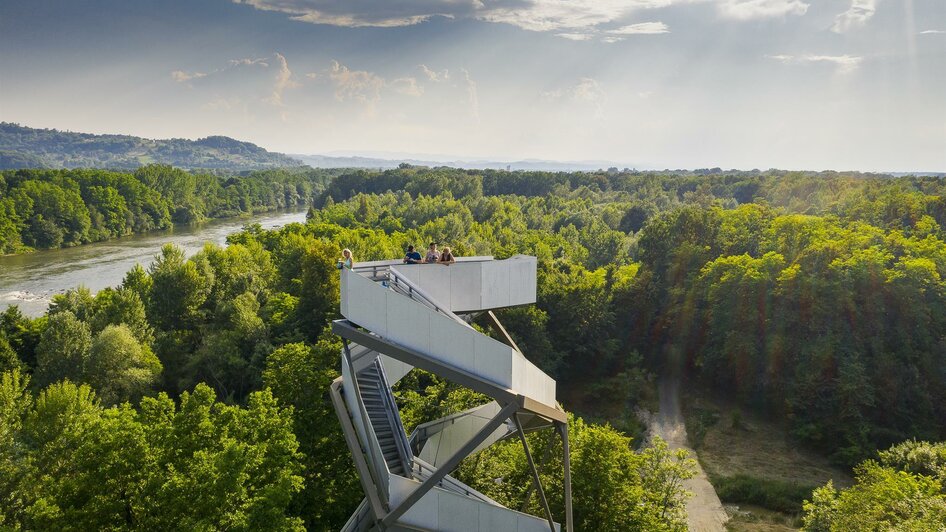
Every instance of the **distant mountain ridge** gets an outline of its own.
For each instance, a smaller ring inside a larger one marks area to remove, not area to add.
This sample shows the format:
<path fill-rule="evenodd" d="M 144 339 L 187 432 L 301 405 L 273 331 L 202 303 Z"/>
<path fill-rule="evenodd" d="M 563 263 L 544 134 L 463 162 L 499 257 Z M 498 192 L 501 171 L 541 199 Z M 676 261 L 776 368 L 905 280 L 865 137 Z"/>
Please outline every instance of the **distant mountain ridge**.
<path fill-rule="evenodd" d="M 0 121 L 0 169 L 21 168 L 84 168 L 93 167 L 123 169 L 133 169 L 146 164 L 159 163 L 187 169 L 211 169 L 250 170 L 303 165 L 301 161 L 280 153 L 270 152 L 254 144 L 223 136 L 212 136 L 196 140 L 180 139 L 149 139 L 127 135 L 75 133 L 53 129 L 38 129 Z"/>
<path fill-rule="evenodd" d="M 402 162 L 415 166 L 441 167 L 441 166 L 466 169 L 520 170 L 533 171 L 597 171 L 612 167 L 621 168 L 630 166 L 607 161 L 556 161 L 531 159 L 511 161 L 475 160 L 456 159 L 452 160 L 440 160 L 410 157 L 397 158 L 393 153 L 390 157 L 319 155 L 290 154 L 313 168 L 350 168 L 383 169 L 397 168 Z"/>

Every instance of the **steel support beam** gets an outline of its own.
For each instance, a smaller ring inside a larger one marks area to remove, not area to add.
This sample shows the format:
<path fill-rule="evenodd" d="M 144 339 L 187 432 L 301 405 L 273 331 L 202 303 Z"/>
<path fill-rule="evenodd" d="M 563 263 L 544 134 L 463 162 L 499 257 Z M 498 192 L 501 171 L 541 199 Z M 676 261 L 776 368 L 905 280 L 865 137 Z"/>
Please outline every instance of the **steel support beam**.
<path fill-rule="evenodd" d="M 535 413 L 551 421 L 565 422 L 568 418 L 564 411 L 544 404 L 528 397 L 516 394 L 513 390 L 503 388 L 466 371 L 444 365 L 414 350 L 361 330 L 347 320 L 334 320 L 332 324 L 332 331 L 337 335 L 373 350 L 416 367 L 436 374 L 448 380 L 489 396 L 502 403 L 517 402 L 523 410 Z"/>
<path fill-rule="evenodd" d="M 449 459 L 418 487 L 399 505 L 388 513 L 382 520 L 382 526 L 386 528 L 391 526 L 407 511 L 435 486 L 471 452 L 497 428 L 518 410 L 519 405 L 514 402 L 510 402 L 505 407 L 483 427 L 462 447 L 453 454 Z"/>
<path fill-rule="evenodd" d="M 341 396 L 342 378 L 338 377 L 330 386 L 330 394 L 334 408 L 341 424 L 345 440 L 352 453 L 356 469 L 368 500 L 371 511 L 377 519 L 385 515 L 387 511 L 378 494 L 379 490 L 372 480 L 372 476 L 364 454 L 361 450 L 361 446 L 358 440 L 355 429 L 351 421 L 347 407 L 344 400 Z"/>
<path fill-rule="evenodd" d="M 574 527 L 572 505 L 572 496 L 570 466 L 570 454 L 567 423 L 555 423 L 561 437 L 563 445 L 564 490 L 566 517 L 566 532 L 574 532 Z"/>
<path fill-rule="evenodd" d="M 531 453 L 527 441 L 517 414 L 513 414 L 512 418 L 516 426 L 517 432 L 523 446 L 529 467 L 531 471 L 535 487 L 539 494 L 541 502 L 549 524 L 551 532 L 555 532 L 554 520 L 551 513 L 538 471 L 536 467 Z"/>
<path fill-rule="evenodd" d="M 528 506 L 531 500 L 532 493 L 535 489 L 534 484 L 529 486 L 525 495 L 521 511 L 523 513 L 527 513 Z M 542 459 L 536 468 L 545 468 L 551 455 L 552 445 L 550 444 L 545 447 Z"/>
<path fill-rule="evenodd" d="M 505 343 L 521 354 L 522 352 L 517 345 L 493 312 L 491 309 L 486 313 L 493 328 L 505 339 Z"/>

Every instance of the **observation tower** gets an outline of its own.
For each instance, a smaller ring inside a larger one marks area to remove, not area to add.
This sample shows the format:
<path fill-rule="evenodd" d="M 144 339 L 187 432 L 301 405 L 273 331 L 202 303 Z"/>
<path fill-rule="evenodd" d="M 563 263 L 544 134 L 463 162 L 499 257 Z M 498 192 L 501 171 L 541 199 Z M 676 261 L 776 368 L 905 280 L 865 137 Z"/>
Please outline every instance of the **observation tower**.
<path fill-rule="evenodd" d="M 518 255 L 502 261 L 487 257 L 460 257 L 455 264 L 403 264 L 400 260 L 363 263 L 341 271 L 341 319 L 332 323 L 333 332 L 343 338 L 342 374 L 330 387 L 331 397 L 366 496 L 342 531 L 390 530 L 472 531 L 555 531 L 561 528 L 551 513 L 525 433 L 552 428 L 563 441 L 565 530 L 573 531 L 567 417 L 556 401 L 556 382 L 525 358 L 491 310 L 536 303 L 536 257 Z M 539 498 L 545 515 L 533 516 L 503 506 L 450 476 L 462 459 L 510 437 L 522 443 L 533 480 L 533 490 Z M 416 367 L 493 398 L 493 402 L 420 425 L 409 435 L 405 432 L 391 388 Z M 503 342 L 476 331 L 469 322 L 483 313 Z"/>

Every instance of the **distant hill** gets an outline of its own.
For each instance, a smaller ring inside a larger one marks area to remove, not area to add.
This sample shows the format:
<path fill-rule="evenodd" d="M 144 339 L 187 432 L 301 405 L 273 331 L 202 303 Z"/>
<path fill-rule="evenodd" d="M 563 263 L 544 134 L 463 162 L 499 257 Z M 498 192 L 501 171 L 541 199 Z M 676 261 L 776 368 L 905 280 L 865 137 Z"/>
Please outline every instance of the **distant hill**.
<path fill-rule="evenodd" d="M 36 129 L 2 121 L 0 125 L 0 169 L 23 168 L 77 168 L 100 167 L 119 169 L 131 169 L 151 163 L 167 164 L 182 168 L 245 170 L 303 165 L 301 161 L 279 153 L 270 152 L 254 144 L 222 136 L 212 136 L 196 140 L 180 139 L 155 140 L 126 135 L 101 135 L 69 132 L 52 129 Z"/>
<path fill-rule="evenodd" d="M 344 156 L 334 155 L 313 155 L 291 154 L 313 168 L 347 168 L 388 169 L 397 168 L 402 162 L 413 166 L 448 167 L 467 169 L 521 170 L 534 171 L 595 171 L 618 166 L 617 163 L 605 161 L 556 161 L 532 159 L 512 161 L 474 160 L 459 159 L 453 160 L 439 160 L 409 157 L 402 158 L 386 157 Z"/>

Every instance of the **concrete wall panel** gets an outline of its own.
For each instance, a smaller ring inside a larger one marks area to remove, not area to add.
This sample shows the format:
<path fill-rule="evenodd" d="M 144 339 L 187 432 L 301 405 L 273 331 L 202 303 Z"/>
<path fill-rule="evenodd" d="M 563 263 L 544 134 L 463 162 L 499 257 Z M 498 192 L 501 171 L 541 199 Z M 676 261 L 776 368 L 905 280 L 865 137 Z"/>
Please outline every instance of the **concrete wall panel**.
<path fill-rule="evenodd" d="M 430 353 L 433 357 L 450 363 L 463 370 L 471 373 L 475 371 L 475 338 L 479 333 L 461 324 L 446 316 L 428 309 L 430 320 Z"/>
<path fill-rule="evenodd" d="M 392 290 L 387 290 L 387 308 L 388 338 L 422 352 L 427 352 L 430 348 L 430 321 L 428 313 L 419 309 L 417 303 Z"/>
<path fill-rule="evenodd" d="M 512 387 L 512 358 L 513 352 L 512 348 L 492 338 L 482 334 L 475 334 L 475 341 L 476 356 L 475 365 L 475 372 L 482 377 L 503 386 Z"/>

